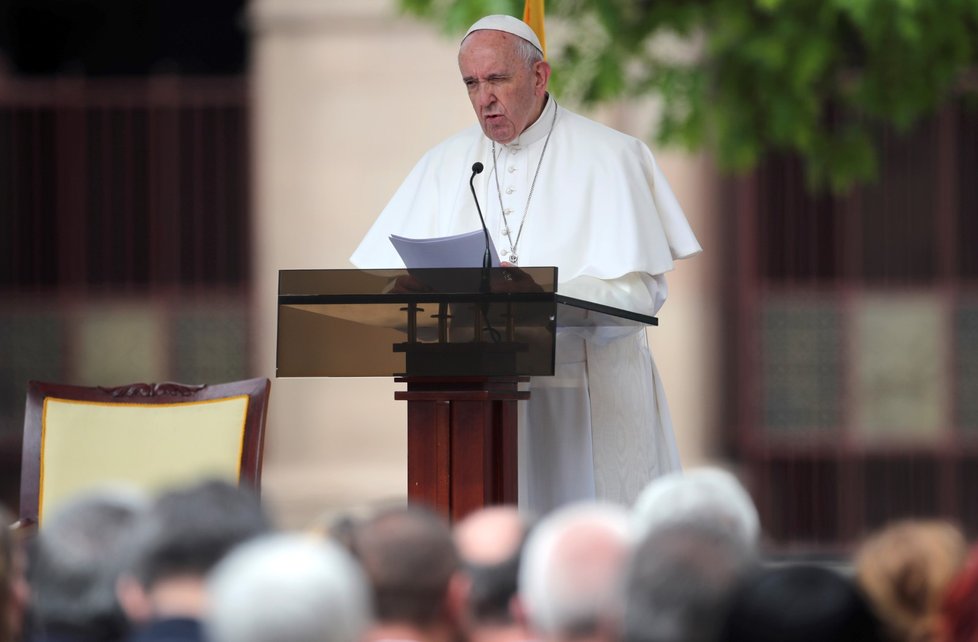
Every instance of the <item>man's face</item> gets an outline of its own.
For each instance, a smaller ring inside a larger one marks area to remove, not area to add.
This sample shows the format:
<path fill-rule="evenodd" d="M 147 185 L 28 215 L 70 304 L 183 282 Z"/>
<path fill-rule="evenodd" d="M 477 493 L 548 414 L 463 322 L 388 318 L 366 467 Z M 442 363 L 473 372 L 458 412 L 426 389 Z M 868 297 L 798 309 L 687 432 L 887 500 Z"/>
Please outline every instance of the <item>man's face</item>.
<path fill-rule="evenodd" d="M 514 139 L 536 120 L 541 111 L 550 71 L 548 63 L 540 60 L 531 69 L 520 56 L 517 47 L 518 38 L 512 34 L 490 30 L 479 30 L 469 35 L 462 45 L 459 55 L 459 67 L 472 104 L 486 137 L 504 144 Z"/>

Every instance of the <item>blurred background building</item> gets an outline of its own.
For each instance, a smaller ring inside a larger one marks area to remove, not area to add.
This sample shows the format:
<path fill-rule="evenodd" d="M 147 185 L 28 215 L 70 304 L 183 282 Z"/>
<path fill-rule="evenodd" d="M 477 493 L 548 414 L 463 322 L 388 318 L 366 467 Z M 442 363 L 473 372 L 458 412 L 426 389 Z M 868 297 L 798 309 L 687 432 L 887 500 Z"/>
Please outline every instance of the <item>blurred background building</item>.
<path fill-rule="evenodd" d="M 2 0 L 0 7 L 0 491 L 4 502 L 16 507 L 25 389 L 29 379 L 112 386 L 135 381 L 209 382 L 256 376 L 273 378 L 263 483 L 265 499 L 285 525 L 304 525 L 332 511 L 405 497 L 406 461 L 405 407 L 392 399 L 396 385 L 387 379 L 275 379 L 277 270 L 300 268 L 342 268 L 369 225 L 423 151 L 474 120 L 457 74 L 457 41 L 397 12 L 394 0 L 142 0 Z M 888 520 L 903 516 L 948 516 L 978 534 L 978 514 L 969 508 L 978 486 L 978 234 L 978 113 L 953 100 L 939 114 L 905 133 L 875 132 L 882 158 L 879 179 L 842 196 L 810 194 L 797 160 L 771 154 L 749 175 L 732 178 L 717 173 L 708 156 L 654 150 L 706 251 L 669 274 L 670 297 L 650 338 L 666 388 L 685 465 L 715 462 L 733 469 L 753 492 L 770 542 L 785 551 L 832 551 Z M 618 103 L 591 114 L 600 121 L 648 140 L 654 101 Z"/>

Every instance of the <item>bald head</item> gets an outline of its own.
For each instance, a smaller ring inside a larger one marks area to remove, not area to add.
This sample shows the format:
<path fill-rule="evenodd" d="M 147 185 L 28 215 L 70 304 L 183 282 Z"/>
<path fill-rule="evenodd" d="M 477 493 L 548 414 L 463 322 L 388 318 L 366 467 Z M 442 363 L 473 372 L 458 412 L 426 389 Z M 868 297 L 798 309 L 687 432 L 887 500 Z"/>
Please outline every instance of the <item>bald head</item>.
<path fill-rule="evenodd" d="M 619 506 L 597 503 L 580 503 L 557 510 L 541 521 L 531 534 L 527 542 L 519 579 L 519 591 L 522 602 L 533 628 L 546 640 L 591 639 L 614 639 L 621 614 L 623 575 L 632 550 L 632 541 L 627 512 Z"/>
<path fill-rule="evenodd" d="M 515 624 L 510 606 L 517 589 L 517 580 L 522 549 L 529 525 L 514 506 L 496 506 L 475 511 L 456 525 L 454 532 L 455 541 L 469 580 L 469 588 L 466 598 L 466 607 L 471 635 L 478 626 L 509 626 Z"/>
<path fill-rule="evenodd" d="M 525 521 L 514 506 L 495 506 L 475 511 L 457 524 L 454 530 L 455 543 L 461 557 L 466 563 L 484 565 L 498 564 L 512 557 L 519 549 L 522 544 L 527 528 Z"/>

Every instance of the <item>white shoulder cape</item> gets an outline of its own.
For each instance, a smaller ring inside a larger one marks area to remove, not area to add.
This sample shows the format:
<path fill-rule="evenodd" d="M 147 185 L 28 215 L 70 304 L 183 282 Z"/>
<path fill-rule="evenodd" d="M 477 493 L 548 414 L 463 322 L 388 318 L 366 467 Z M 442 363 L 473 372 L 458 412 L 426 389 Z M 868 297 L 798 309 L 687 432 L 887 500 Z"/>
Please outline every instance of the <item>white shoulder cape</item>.
<path fill-rule="evenodd" d="M 561 283 L 583 275 L 610 280 L 634 272 L 655 275 L 672 270 L 674 260 L 691 256 L 701 249 L 667 181 L 646 144 L 641 141 L 559 107 L 552 138 L 542 163 L 520 246 L 520 264 L 527 266 L 557 266 Z M 476 124 L 441 143 L 424 155 L 389 202 L 352 256 L 352 263 L 361 268 L 391 268 L 404 266 L 388 239 L 389 234 L 420 238 L 450 235 L 480 229 L 479 217 L 468 186 L 472 166 L 477 160 L 492 169 L 491 143 Z M 496 193 L 490 170 L 476 177 L 475 186 L 483 208 Z"/>

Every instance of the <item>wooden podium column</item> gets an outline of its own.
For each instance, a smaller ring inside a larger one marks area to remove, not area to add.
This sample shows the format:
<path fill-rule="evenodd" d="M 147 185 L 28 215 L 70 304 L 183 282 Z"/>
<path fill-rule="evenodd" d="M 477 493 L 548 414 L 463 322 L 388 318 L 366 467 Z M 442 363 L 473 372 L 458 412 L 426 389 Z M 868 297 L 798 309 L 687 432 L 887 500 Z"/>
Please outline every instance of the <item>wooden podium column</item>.
<path fill-rule="evenodd" d="M 529 391 L 518 391 L 518 377 L 408 377 L 395 379 L 408 385 L 407 391 L 395 391 L 395 399 L 408 401 L 408 498 L 410 503 L 423 503 L 441 512 L 453 522 L 482 506 L 517 502 L 517 400 L 529 399 Z"/>

